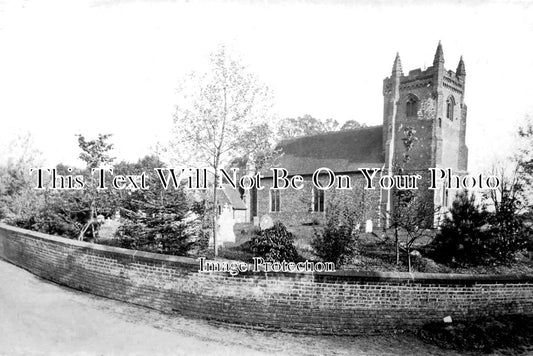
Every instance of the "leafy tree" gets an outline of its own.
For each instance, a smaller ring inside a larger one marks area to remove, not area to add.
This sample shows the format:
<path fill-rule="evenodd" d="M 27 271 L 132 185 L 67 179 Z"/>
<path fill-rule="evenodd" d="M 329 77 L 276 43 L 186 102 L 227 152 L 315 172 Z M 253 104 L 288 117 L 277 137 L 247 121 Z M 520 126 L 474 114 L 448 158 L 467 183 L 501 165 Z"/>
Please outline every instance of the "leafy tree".
<path fill-rule="evenodd" d="M 524 222 L 521 215 L 516 215 L 513 211 L 514 209 L 511 204 L 505 204 L 506 208 L 500 209 L 499 214 L 493 213 L 489 215 L 489 223 L 491 228 L 489 229 L 490 239 L 487 245 L 490 262 L 501 263 L 508 263 L 513 261 L 516 253 L 526 248 L 532 240 L 533 234 L 533 229 L 524 225 Z"/>
<path fill-rule="evenodd" d="M 355 120 L 349 120 L 345 122 L 340 129 L 340 131 L 350 130 L 354 129 L 367 127 L 367 125 L 366 124 L 362 124 L 358 122 Z"/>
<path fill-rule="evenodd" d="M 323 131 L 326 132 L 337 131 L 339 128 L 339 123 L 335 120 L 331 118 L 329 118 L 322 122 Z"/>
<path fill-rule="evenodd" d="M 278 127 L 278 136 L 281 140 L 319 134 L 332 131 L 337 131 L 339 124 L 336 120 L 330 119 L 323 121 L 315 118 L 307 114 L 302 117 L 294 118 L 286 118 L 281 121 Z"/>
<path fill-rule="evenodd" d="M 155 192 L 162 194 L 164 193 L 164 189 L 159 185 L 149 181 L 148 184 L 150 189 L 146 190 L 128 189 L 115 191 L 117 202 L 121 210 L 130 210 L 134 212 L 139 210 L 143 210 L 143 203 L 146 199 L 147 196 Z M 166 166 L 156 155 L 147 155 L 134 163 L 125 161 L 121 161 L 113 165 L 113 173 L 116 175 L 138 175 L 144 172 L 148 172 L 155 173 L 154 168 L 162 168 Z"/>
<path fill-rule="evenodd" d="M 194 157 L 187 157 L 208 165 L 213 170 L 214 180 L 212 192 L 212 200 L 213 204 L 212 219 L 216 220 L 217 183 L 219 179 L 219 169 L 226 166 L 232 158 L 240 156 L 253 156 L 267 150 L 272 146 L 270 125 L 271 119 L 270 109 L 271 95 L 269 89 L 264 85 L 237 60 L 231 57 L 224 46 L 220 46 L 210 57 L 210 70 L 202 74 L 193 73 L 184 82 L 179 91 L 181 97 L 178 103 L 174 121 L 178 142 L 182 143 Z M 213 232 L 215 251 L 217 256 L 216 229 L 213 222 Z"/>
<path fill-rule="evenodd" d="M 528 209 L 526 191 L 526 183 L 528 178 L 524 176 L 520 163 L 515 163 L 514 169 L 510 175 L 506 175 L 504 170 L 500 170 L 499 178 L 501 183 L 498 189 L 492 190 L 484 194 L 484 200 L 492 209 L 487 218 L 487 223 L 491 226 L 487 233 L 491 236 L 487 240 L 487 260 L 498 262 L 510 262 L 513 258 L 515 253 L 525 248 L 528 244 L 528 240 L 531 240 L 532 233 L 531 228 L 526 226 L 523 218 L 527 213 Z"/>
<path fill-rule="evenodd" d="M 308 114 L 304 115 L 305 116 L 294 118 L 286 118 L 281 121 L 278 127 L 277 134 L 280 140 L 295 138 L 306 136 L 315 135 L 328 132 L 349 130 L 366 127 L 366 125 L 353 120 L 346 121 L 342 126 L 334 119 L 320 120 L 315 118 Z"/>
<path fill-rule="evenodd" d="M 529 116 L 518 129 L 518 138 L 519 146 L 516 153 L 513 158 L 515 163 L 514 182 L 513 186 L 516 192 L 516 196 L 525 212 L 532 213 L 533 211 L 533 120 Z"/>
<path fill-rule="evenodd" d="M 20 216 L 14 222 L 17 226 L 32 230 L 54 235 L 71 238 L 77 238 L 85 222 L 88 218 L 89 211 L 86 202 L 83 198 L 83 193 L 79 191 L 64 191 L 52 190 L 47 188 L 42 193 L 44 200 L 43 205 L 38 208 L 28 216 Z"/>
<path fill-rule="evenodd" d="M 92 170 L 98 168 L 103 168 L 108 167 L 112 164 L 114 157 L 110 156 L 110 152 L 113 148 L 113 144 L 109 143 L 110 134 L 99 134 L 97 139 L 88 141 L 83 135 L 78 135 L 78 143 L 81 151 L 79 158 L 86 163 L 86 186 L 83 193 L 88 204 L 88 217 L 78 236 L 78 240 L 82 240 L 90 227 L 92 239 L 97 239 L 97 232 L 99 227 L 99 223 L 97 219 L 99 212 L 105 208 L 104 195 L 107 195 L 107 198 L 111 198 L 112 190 L 108 190 L 103 192 L 97 190 L 97 181 L 92 179 Z"/>
<path fill-rule="evenodd" d="M 487 204 L 493 210 L 488 216 L 488 222 L 490 226 L 490 238 L 488 244 L 491 259 L 500 262 L 506 262 L 511 261 L 516 252 L 531 244 L 532 236 L 532 228 L 524 224 L 524 217 L 533 212 L 532 208 L 533 158 L 533 122 L 528 118 L 518 130 L 517 140 L 519 144 L 518 148 L 512 159 L 510 169 L 494 168 L 492 174 L 498 176 L 500 180 L 500 184 L 497 189 L 491 190 L 483 195 Z"/>
<path fill-rule="evenodd" d="M 87 141 L 85 137 L 77 134 L 79 146 L 82 151 L 79 156 L 80 159 L 85 162 L 88 169 L 98 168 L 111 165 L 115 158 L 109 155 L 110 151 L 113 149 L 113 144 L 109 143 L 108 141 L 112 134 L 99 134 L 96 140 Z"/>
<path fill-rule="evenodd" d="M 98 191 L 91 175 L 91 169 L 100 168 L 111 163 L 113 158 L 108 155 L 113 146 L 107 142 L 110 135 L 99 135 L 98 139 L 87 141 L 84 136 L 78 135 L 78 142 L 81 150 L 80 157 L 86 164 L 85 169 L 72 169 L 63 164 L 58 164 L 55 169 L 58 175 L 83 176 L 85 185 L 84 189 L 74 190 L 53 190 L 48 186 L 40 193 L 44 202 L 27 215 L 19 214 L 14 222 L 18 226 L 42 232 L 66 237 L 82 239 L 86 237 L 86 232 L 90 230 L 92 239 L 97 239 L 100 225 L 97 218 L 99 214 L 110 215 L 116 208 L 116 195 L 114 189 L 102 190 Z"/>
<path fill-rule="evenodd" d="M 34 189 L 34 183 L 30 174 L 30 169 L 40 167 L 42 163 L 41 154 L 34 146 L 33 139 L 29 133 L 23 133 L 15 136 L 13 140 L 5 142 L 5 146 L 1 148 L 0 153 L 2 160 L 0 163 L 0 219 L 14 224 L 14 220 L 27 219 L 44 204 L 43 193 Z"/>

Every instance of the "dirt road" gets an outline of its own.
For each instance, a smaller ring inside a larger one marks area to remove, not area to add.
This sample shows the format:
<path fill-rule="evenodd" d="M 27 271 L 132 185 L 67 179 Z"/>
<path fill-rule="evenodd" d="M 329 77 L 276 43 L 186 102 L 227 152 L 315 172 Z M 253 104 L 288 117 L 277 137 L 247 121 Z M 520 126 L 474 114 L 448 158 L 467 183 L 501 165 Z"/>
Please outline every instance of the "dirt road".
<path fill-rule="evenodd" d="M 83 293 L 45 281 L 20 268 L 0 260 L 0 355 L 237 355 L 241 356 L 248 355 L 454 355 L 455 353 L 438 349 L 408 335 L 359 337 L 339 337 L 311 336 L 257 331 L 212 325 L 200 320 L 192 320 Z"/>

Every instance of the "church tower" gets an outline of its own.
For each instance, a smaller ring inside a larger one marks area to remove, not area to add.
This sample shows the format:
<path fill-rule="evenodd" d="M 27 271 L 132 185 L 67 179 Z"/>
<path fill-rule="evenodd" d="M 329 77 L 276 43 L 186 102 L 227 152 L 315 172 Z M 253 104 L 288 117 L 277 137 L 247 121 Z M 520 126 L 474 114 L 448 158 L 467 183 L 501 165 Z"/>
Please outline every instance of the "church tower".
<path fill-rule="evenodd" d="M 428 190 L 429 178 L 429 168 L 451 168 L 456 175 L 466 174 L 468 152 L 465 142 L 467 107 L 464 101 L 466 72 L 462 56 L 455 72 L 446 69 L 442 45 L 439 41 L 432 66 L 424 70 L 414 69 L 404 76 L 399 54 L 396 55 L 390 77 L 384 79 L 383 85 L 384 105 L 383 130 L 383 142 L 386 170 L 394 170 L 403 167 L 406 174 L 419 174 L 423 176 L 419 189 L 426 199 L 432 199 L 435 207 L 450 207 L 455 192 L 442 186 L 435 190 Z M 408 152 L 409 159 L 406 163 L 404 158 L 406 151 L 404 141 L 407 128 L 414 130 L 416 141 Z M 390 211 L 390 197 L 385 194 L 382 201 L 386 210 Z"/>

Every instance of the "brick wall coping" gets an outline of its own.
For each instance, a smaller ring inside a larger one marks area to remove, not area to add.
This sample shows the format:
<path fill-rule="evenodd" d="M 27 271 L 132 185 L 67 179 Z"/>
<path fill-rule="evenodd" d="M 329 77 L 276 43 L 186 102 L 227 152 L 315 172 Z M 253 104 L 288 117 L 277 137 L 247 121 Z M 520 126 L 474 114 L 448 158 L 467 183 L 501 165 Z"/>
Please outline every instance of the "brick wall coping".
<path fill-rule="evenodd" d="M 397 283 L 451 284 L 474 284 L 479 283 L 486 284 L 533 283 L 533 274 L 508 274 L 504 275 L 486 274 L 429 273 L 413 272 L 415 273 L 403 272 L 354 271 L 341 271 L 331 272 L 299 273 L 283 273 L 277 272 L 261 273 L 269 278 L 303 278 L 311 276 L 318 282 L 338 282 L 363 281 L 376 282 L 383 281 Z M 163 263 L 186 265 L 196 269 L 199 265 L 199 261 L 194 258 L 154 253 L 97 244 L 75 240 L 28 230 L 0 223 L 0 228 L 35 238 L 65 245 L 74 246 L 104 253 L 117 254 L 128 258 Z M 237 276 L 251 274 L 258 275 L 252 271 Z"/>

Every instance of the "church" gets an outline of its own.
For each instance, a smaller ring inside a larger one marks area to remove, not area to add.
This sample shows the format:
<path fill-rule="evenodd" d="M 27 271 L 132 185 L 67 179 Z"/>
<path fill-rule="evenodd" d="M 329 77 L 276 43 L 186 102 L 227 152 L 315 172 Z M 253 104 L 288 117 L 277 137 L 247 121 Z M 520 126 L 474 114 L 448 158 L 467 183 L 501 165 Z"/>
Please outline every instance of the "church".
<path fill-rule="evenodd" d="M 442 45 L 439 41 L 432 65 L 424 70 L 417 68 L 404 74 L 399 53 L 394 60 L 391 75 L 383 80 L 383 96 L 384 102 L 383 125 L 302 137 L 281 142 L 278 147 L 283 152 L 275 166 L 284 168 L 291 174 L 301 175 L 306 183 L 311 183 L 313 172 L 324 166 L 337 174 L 349 176 L 354 188 L 347 190 L 322 190 L 311 184 L 306 184 L 300 189 L 272 190 L 272 174 L 266 173 L 263 180 L 265 189 L 249 191 L 244 197 L 246 208 L 246 221 L 257 223 L 267 214 L 275 221 L 280 221 L 287 225 L 319 224 L 324 222 L 328 205 L 337 199 L 347 199 L 352 202 L 360 223 L 376 227 L 384 227 L 388 224 L 383 217 L 394 208 L 391 203 L 391 190 L 381 189 L 363 189 L 365 181 L 360 168 L 380 168 L 381 174 L 389 174 L 403 159 L 403 169 L 410 174 L 417 173 L 423 177 L 422 182 L 429 182 L 429 168 L 449 168 L 459 175 L 466 175 L 468 152 L 465 142 L 467 107 L 464 101 L 466 72 L 462 56 L 455 71 L 445 69 L 445 62 Z M 442 184 L 432 191 L 422 183 L 418 193 L 435 208 L 433 226 L 438 225 L 440 217 L 451 204 L 455 192 Z M 405 130 L 408 126 L 415 133 L 416 141 L 409 150 L 409 161 L 404 160 L 405 143 Z"/>

